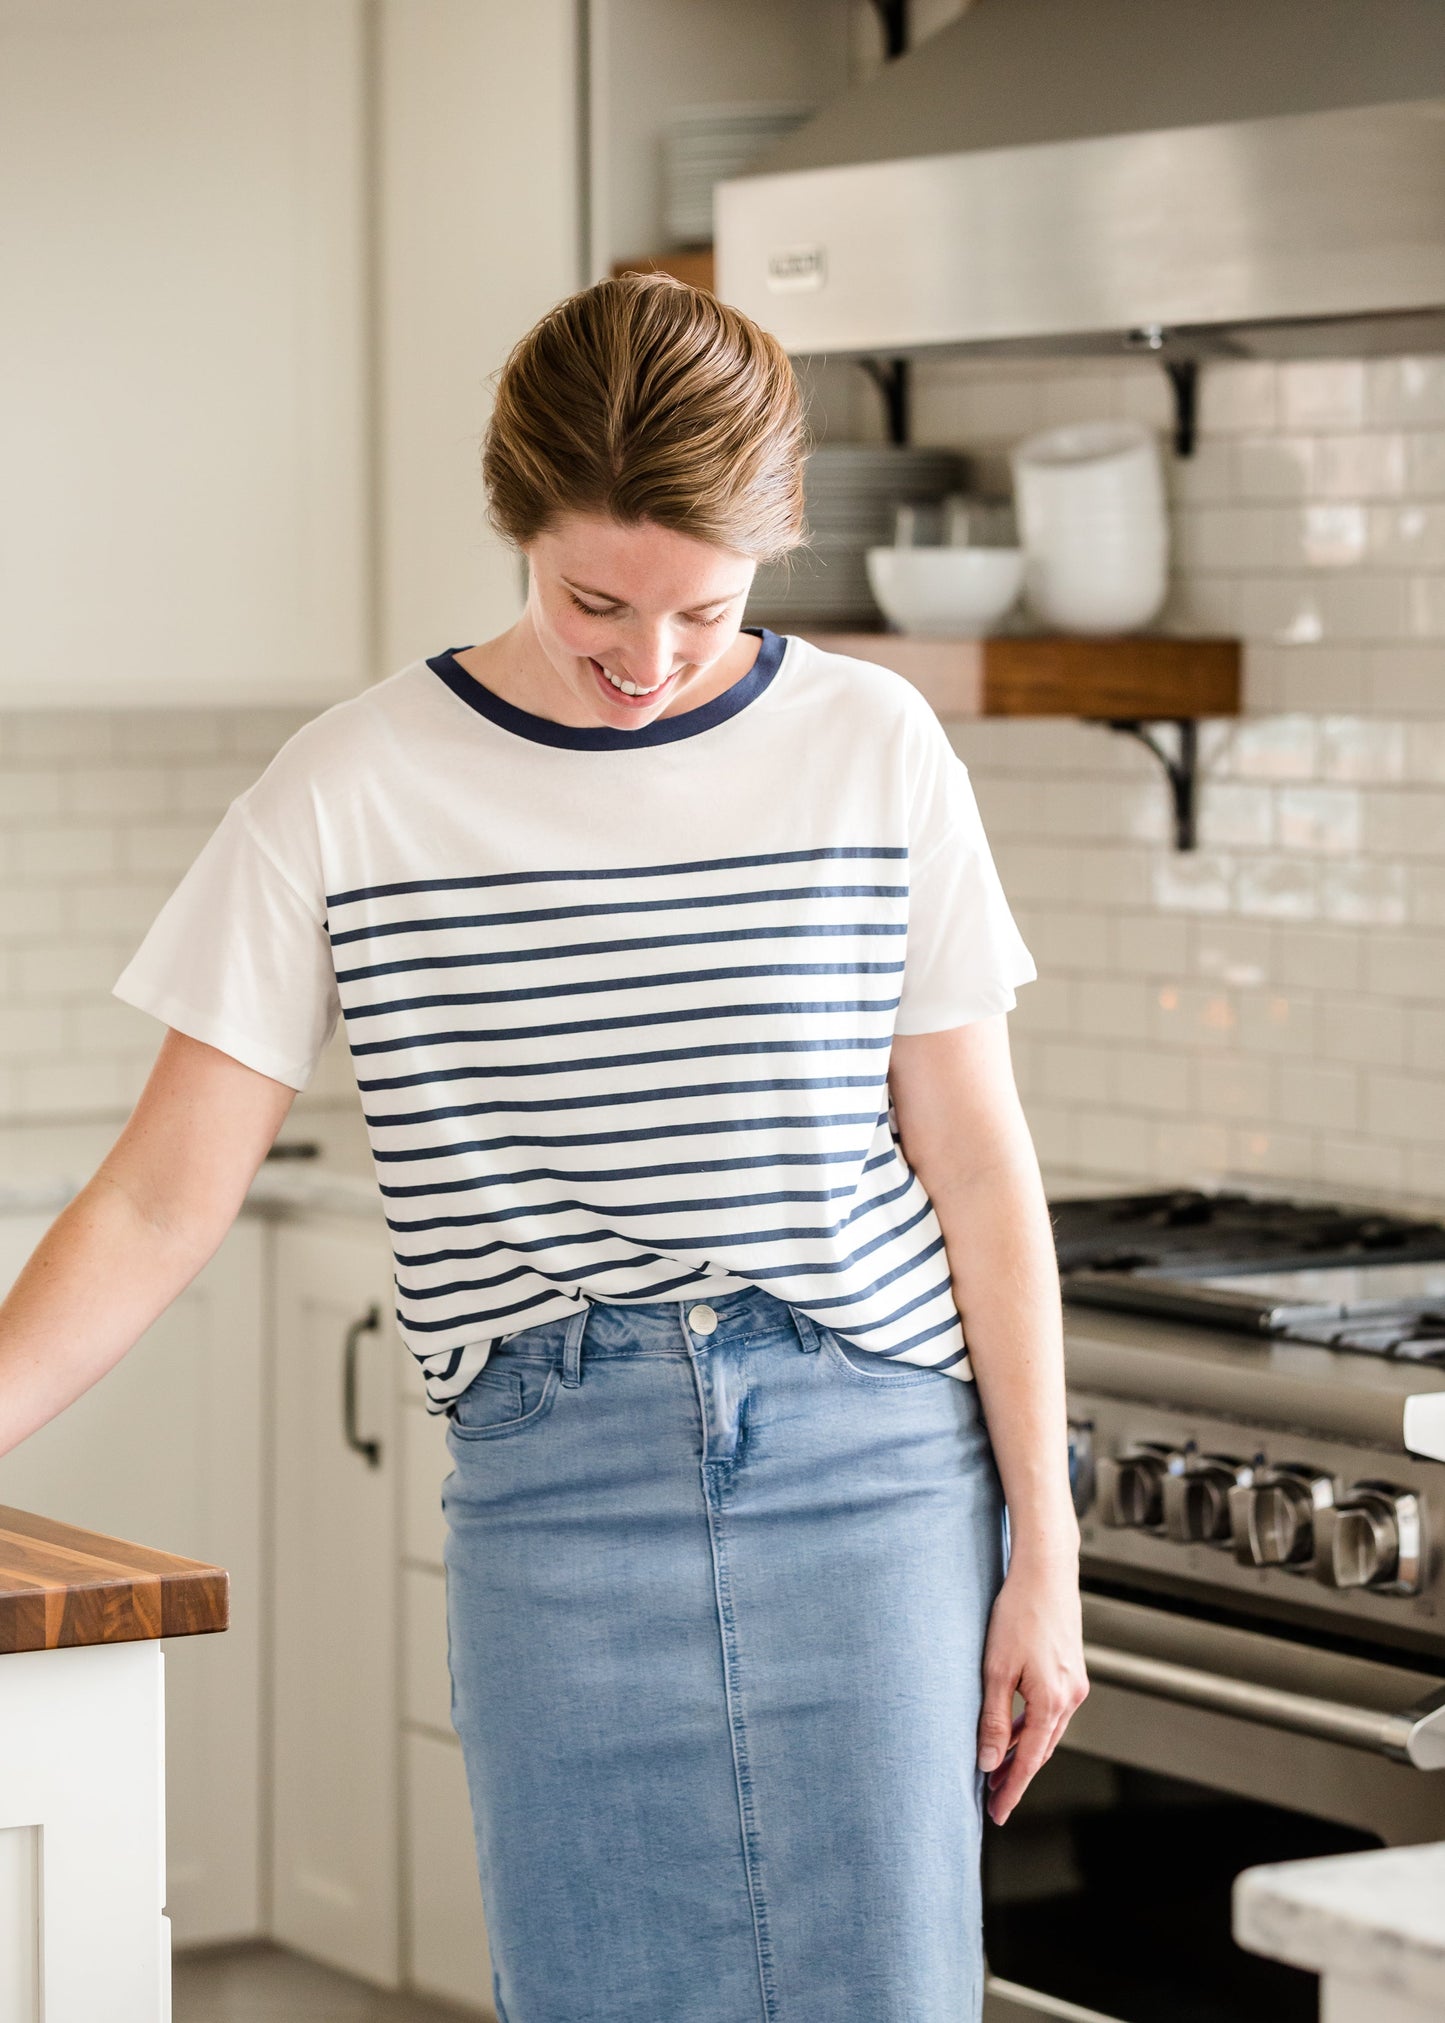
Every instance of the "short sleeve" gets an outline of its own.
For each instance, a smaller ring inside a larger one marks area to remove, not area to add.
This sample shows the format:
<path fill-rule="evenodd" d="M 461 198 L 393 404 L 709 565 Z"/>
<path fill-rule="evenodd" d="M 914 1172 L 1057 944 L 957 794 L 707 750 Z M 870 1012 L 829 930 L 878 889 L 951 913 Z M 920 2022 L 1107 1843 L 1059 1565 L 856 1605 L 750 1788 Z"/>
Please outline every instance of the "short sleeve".
<path fill-rule="evenodd" d="M 942 726 L 930 711 L 910 819 L 908 924 L 903 985 L 894 1031 L 902 1035 L 947 1029 L 1014 1007 L 1016 986 L 1036 978 L 1037 968 L 1012 916 L 995 867 L 965 763 L 953 749 Z"/>
<path fill-rule="evenodd" d="M 340 1007 L 325 920 L 324 895 L 309 895 L 283 870 L 252 827 L 241 796 L 233 802 L 165 904 L 111 990 L 113 995 L 277 1080 L 304 1090 L 335 1027 Z"/>

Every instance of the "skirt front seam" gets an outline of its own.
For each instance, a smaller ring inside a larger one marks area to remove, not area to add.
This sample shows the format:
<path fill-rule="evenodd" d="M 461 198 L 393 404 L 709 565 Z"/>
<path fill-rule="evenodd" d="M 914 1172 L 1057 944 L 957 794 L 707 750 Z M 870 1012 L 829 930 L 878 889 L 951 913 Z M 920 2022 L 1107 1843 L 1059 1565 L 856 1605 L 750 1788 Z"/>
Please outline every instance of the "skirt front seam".
<path fill-rule="evenodd" d="M 761 1854 L 750 1769 L 740 1675 L 736 1618 L 730 1590 L 722 1508 L 723 1490 L 736 1468 L 736 1460 L 712 1460 L 705 1451 L 700 1466 L 711 1553 L 721 1657 L 738 1804 L 742 1851 L 757 1951 L 762 2023 L 777 2023 L 777 1996 L 766 1900 L 761 1877 Z M 709 1423 L 707 1373 L 695 1356 L 691 1362 L 705 1429 Z"/>

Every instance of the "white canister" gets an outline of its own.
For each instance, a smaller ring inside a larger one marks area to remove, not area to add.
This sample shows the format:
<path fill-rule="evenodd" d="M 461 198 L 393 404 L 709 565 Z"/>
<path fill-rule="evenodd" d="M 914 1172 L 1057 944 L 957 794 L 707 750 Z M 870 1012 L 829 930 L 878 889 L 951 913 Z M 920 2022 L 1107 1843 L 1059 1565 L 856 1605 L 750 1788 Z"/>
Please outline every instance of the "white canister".
<path fill-rule="evenodd" d="M 1065 426 L 1030 437 L 1016 447 L 1012 459 L 1020 535 L 1027 556 L 1024 596 L 1044 622 L 1064 629 L 1098 633 L 1138 629 L 1157 615 L 1167 591 L 1168 523 L 1157 438 L 1139 423 L 1109 421 Z"/>

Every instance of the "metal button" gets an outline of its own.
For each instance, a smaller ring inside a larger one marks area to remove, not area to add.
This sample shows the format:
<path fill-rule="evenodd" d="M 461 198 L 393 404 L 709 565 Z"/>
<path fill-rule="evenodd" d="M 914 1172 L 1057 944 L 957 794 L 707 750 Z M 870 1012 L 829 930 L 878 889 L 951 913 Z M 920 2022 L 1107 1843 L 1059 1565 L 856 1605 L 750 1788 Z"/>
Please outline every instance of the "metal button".
<path fill-rule="evenodd" d="M 687 1317 L 690 1328 L 696 1333 L 705 1336 L 710 1335 L 718 1326 L 718 1317 L 715 1311 L 710 1305 L 699 1303 L 690 1309 Z"/>

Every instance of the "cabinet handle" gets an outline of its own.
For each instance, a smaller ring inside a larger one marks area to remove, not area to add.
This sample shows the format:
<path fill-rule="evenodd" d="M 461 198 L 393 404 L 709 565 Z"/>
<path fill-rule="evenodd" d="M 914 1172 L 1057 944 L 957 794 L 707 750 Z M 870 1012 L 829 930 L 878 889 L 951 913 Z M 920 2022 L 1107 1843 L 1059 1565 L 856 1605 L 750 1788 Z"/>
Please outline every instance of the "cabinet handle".
<path fill-rule="evenodd" d="M 348 1446 L 365 1455 L 371 1467 L 381 1466 L 381 1447 L 379 1441 L 363 1439 L 359 1436 L 356 1423 L 356 1380 L 360 1338 L 363 1333 L 376 1330 L 380 1322 L 379 1307 L 374 1303 L 363 1316 L 352 1323 L 346 1332 L 344 1351 L 343 1410 L 345 1436 Z"/>

